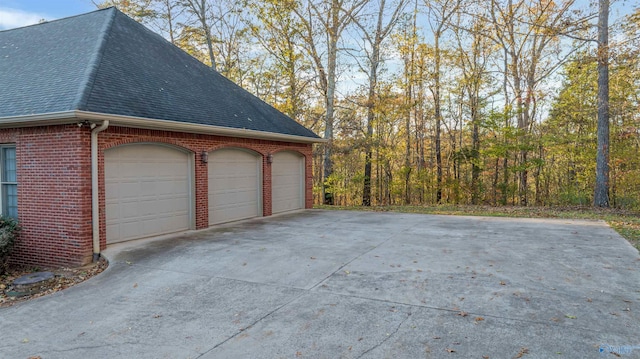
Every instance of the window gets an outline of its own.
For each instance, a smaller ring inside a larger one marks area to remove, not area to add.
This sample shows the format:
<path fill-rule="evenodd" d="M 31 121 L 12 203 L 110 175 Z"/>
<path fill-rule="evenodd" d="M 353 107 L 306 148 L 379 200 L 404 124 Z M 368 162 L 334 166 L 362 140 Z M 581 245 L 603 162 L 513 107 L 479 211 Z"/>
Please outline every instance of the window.
<path fill-rule="evenodd" d="M 2 215 L 13 218 L 17 218 L 18 214 L 17 191 L 16 155 L 16 150 L 15 146 L 0 146 L 0 159 L 1 167 L 0 176 L 2 211 Z"/>

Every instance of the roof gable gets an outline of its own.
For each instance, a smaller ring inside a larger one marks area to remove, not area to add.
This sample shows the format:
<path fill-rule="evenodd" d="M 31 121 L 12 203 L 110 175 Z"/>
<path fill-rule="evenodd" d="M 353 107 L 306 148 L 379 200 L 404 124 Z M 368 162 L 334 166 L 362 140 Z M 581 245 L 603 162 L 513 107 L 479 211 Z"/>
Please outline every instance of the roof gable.
<path fill-rule="evenodd" d="M 314 133 L 232 82 L 153 32 L 114 8 L 110 8 L 82 15 L 24 28 L 0 32 L 0 83 L 9 83 L 8 87 L 0 90 L 0 117 L 28 115 L 72 110 L 242 129 L 313 138 L 319 138 Z"/>

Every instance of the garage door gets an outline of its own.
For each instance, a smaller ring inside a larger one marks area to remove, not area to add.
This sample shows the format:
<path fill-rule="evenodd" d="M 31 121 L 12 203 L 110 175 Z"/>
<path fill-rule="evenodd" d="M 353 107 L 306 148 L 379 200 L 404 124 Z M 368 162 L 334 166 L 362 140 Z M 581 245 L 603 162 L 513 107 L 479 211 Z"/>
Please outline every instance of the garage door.
<path fill-rule="evenodd" d="M 272 210 L 273 214 L 304 208 L 304 157 L 292 152 L 279 152 L 273 155 L 272 172 Z"/>
<path fill-rule="evenodd" d="M 138 144 L 116 147 L 105 151 L 105 183 L 106 229 L 107 243 L 110 243 L 182 231 L 190 228 L 190 157 L 188 153 L 167 146 L 150 144 Z"/>
<path fill-rule="evenodd" d="M 261 157 L 255 153 L 239 149 L 222 149 L 210 153 L 208 166 L 209 214 L 209 225 L 234 221 L 256 217 L 262 215 L 260 198 L 261 194 Z"/>

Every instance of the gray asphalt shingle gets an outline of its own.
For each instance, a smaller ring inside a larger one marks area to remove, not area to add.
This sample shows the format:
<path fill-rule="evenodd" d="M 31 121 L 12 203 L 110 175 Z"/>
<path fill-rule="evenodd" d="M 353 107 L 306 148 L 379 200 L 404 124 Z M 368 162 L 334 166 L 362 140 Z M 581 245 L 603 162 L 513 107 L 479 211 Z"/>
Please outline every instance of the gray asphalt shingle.
<path fill-rule="evenodd" d="M 42 24 L 0 32 L 0 118 L 75 110 L 245 129 L 313 138 L 319 138 L 314 133 L 232 82 L 153 32 L 114 8 L 110 8 Z"/>

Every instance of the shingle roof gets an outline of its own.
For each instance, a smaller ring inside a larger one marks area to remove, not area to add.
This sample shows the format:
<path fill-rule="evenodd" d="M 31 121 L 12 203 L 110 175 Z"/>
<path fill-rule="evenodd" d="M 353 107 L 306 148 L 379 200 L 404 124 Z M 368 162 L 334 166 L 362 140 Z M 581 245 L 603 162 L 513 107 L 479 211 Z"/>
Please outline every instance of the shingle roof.
<path fill-rule="evenodd" d="M 41 24 L 0 32 L 0 118 L 41 114 L 76 110 L 92 112 L 251 130 L 312 138 L 319 138 L 314 133 L 232 82 L 113 7 L 85 14 Z"/>

